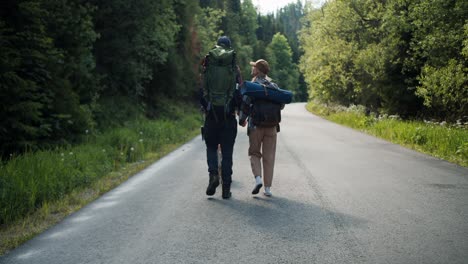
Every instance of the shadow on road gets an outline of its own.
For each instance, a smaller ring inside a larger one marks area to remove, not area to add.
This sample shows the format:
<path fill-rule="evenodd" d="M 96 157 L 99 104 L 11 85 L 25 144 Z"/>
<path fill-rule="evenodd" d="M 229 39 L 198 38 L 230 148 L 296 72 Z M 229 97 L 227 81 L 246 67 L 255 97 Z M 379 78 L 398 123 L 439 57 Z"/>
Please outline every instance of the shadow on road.
<path fill-rule="evenodd" d="M 219 204 L 220 208 L 227 208 L 232 211 L 241 218 L 244 218 L 251 228 L 258 232 L 272 235 L 284 240 L 295 241 L 328 240 L 332 237 L 339 237 L 348 239 L 352 239 L 349 229 L 365 228 L 367 221 L 361 218 L 337 212 L 331 211 L 318 205 L 297 201 L 282 197 L 274 196 L 270 198 L 259 196 L 255 196 L 250 201 L 246 200 L 238 200 L 234 197 L 230 200 L 209 199 L 209 201 L 214 203 Z"/>

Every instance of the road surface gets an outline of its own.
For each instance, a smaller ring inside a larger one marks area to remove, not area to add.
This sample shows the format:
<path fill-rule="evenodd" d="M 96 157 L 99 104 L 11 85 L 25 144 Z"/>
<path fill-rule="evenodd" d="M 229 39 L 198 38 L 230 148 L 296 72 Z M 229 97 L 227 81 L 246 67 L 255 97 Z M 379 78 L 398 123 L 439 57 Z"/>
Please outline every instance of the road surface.
<path fill-rule="evenodd" d="M 234 153 L 233 197 L 229 200 L 222 200 L 220 187 L 211 200 L 205 194 L 208 178 L 204 146 L 199 136 L 121 185 L 17 249 L 0 258 L 0 263 L 33 263 L 37 264 L 92 263 L 324 263 L 468 263 L 468 169 L 445 162 L 332 123 L 308 113 L 302 104 L 290 104 L 283 112 L 282 132 L 278 134 L 277 158 L 271 198 L 251 195 L 254 179 L 250 171 L 247 153 L 248 141 L 245 128 L 239 128 Z"/>

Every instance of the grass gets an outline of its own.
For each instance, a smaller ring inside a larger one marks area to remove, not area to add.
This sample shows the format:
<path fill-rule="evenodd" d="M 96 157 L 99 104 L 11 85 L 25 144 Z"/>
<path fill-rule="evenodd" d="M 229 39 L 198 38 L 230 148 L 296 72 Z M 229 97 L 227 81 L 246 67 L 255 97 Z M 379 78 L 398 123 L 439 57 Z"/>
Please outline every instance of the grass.
<path fill-rule="evenodd" d="M 171 112 L 171 120 L 163 119 L 153 121 L 142 118 L 128 123 L 123 127 L 108 130 L 102 133 L 89 133 L 86 143 L 72 147 L 24 154 L 2 163 L 0 169 L 0 255 L 17 246 L 44 230 L 121 183 L 137 172 L 171 151 L 194 136 L 199 132 L 200 116 L 194 108 L 180 106 L 177 111 Z"/>
<path fill-rule="evenodd" d="M 448 125 L 445 123 L 424 122 L 420 121 L 404 121 L 395 116 L 382 116 L 378 118 L 371 116 L 366 116 L 362 108 L 358 107 L 345 108 L 341 107 L 327 107 L 310 101 L 307 105 L 307 109 L 311 112 L 332 121 L 364 132 L 404 146 L 448 161 L 463 166 L 468 167 L 468 130 L 466 126 L 460 125 Z"/>

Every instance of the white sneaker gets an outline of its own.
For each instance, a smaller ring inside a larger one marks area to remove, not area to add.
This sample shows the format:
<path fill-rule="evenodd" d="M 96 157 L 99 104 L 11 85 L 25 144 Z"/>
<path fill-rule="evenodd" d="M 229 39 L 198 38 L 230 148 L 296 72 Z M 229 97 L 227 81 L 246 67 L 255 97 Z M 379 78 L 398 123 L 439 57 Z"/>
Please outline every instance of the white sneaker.
<path fill-rule="evenodd" d="M 263 185 L 262 184 L 262 180 L 260 176 L 256 176 L 255 179 L 256 183 L 252 192 L 252 194 L 258 194 L 260 189 Z"/>
<path fill-rule="evenodd" d="M 270 187 L 265 187 L 264 194 L 266 196 L 272 196 L 272 191 L 271 193 Z"/>

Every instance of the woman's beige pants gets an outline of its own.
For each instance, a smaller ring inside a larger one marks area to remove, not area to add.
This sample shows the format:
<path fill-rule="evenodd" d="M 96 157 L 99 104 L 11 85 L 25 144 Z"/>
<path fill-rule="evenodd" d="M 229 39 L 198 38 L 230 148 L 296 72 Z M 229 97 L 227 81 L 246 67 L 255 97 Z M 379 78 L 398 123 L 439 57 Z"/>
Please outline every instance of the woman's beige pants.
<path fill-rule="evenodd" d="M 262 176 L 262 162 L 263 164 L 263 178 L 265 187 L 271 187 L 272 183 L 274 168 L 276 148 L 277 134 L 277 127 L 257 127 L 249 132 L 249 142 L 250 144 L 248 153 L 250 157 L 251 166 L 254 176 Z"/>

